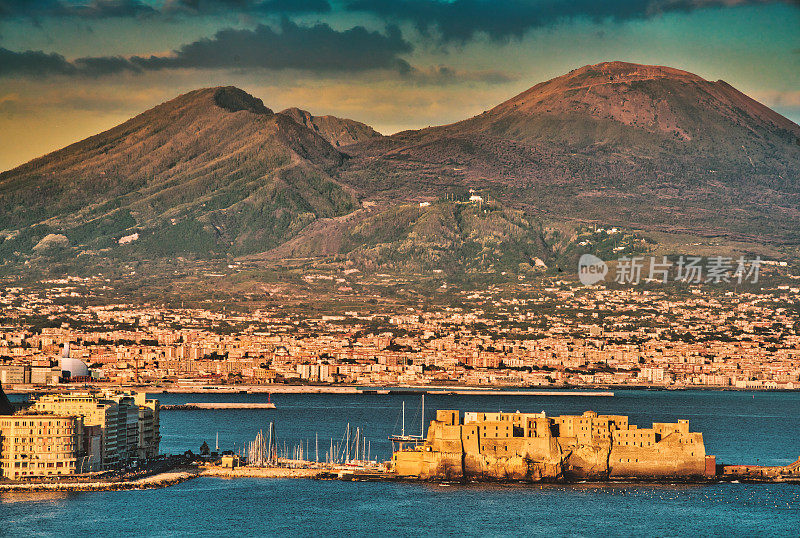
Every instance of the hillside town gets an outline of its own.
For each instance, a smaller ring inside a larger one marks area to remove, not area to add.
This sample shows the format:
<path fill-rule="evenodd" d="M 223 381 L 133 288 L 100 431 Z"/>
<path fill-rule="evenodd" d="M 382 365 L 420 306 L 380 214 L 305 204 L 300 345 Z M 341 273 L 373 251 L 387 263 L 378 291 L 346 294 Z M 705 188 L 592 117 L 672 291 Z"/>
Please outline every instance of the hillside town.
<path fill-rule="evenodd" d="M 310 315 L 294 309 L 274 307 L 244 312 L 217 308 L 175 308 L 130 304 L 92 304 L 89 288 L 66 279 L 35 290 L 6 288 L 1 298 L 3 319 L 0 329 L 0 383 L 9 391 L 64 384 L 101 387 L 144 386 L 187 391 L 201 387 L 252 387 L 267 391 L 272 385 L 424 386 L 428 385 L 503 386 L 589 386 L 706 387 L 740 389 L 800 389 L 800 334 L 798 289 L 787 285 L 764 286 L 756 292 L 695 286 L 678 293 L 668 288 L 586 288 L 569 282 L 510 290 L 499 286 L 454 292 L 453 306 L 431 308 L 403 306 L 390 311 L 365 304 L 363 310 Z"/>

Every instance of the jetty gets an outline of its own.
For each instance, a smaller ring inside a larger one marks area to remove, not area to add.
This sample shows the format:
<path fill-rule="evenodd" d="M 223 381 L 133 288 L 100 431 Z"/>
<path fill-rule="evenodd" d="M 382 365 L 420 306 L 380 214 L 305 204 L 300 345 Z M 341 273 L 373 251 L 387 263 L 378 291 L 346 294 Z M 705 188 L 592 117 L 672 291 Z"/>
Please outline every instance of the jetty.
<path fill-rule="evenodd" d="M 566 396 L 573 397 L 577 396 L 602 397 L 613 397 L 615 392 L 607 391 L 540 391 L 518 390 L 474 389 L 466 390 L 430 390 L 424 391 L 429 395 L 478 395 L 511 396 Z"/>
<path fill-rule="evenodd" d="M 186 404 L 166 405 L 161 405 L 160 409 L 165 410 L 211 410 L 234 409 L 276 409 L 276 404 L 269 402 L 191 402 Z"/>

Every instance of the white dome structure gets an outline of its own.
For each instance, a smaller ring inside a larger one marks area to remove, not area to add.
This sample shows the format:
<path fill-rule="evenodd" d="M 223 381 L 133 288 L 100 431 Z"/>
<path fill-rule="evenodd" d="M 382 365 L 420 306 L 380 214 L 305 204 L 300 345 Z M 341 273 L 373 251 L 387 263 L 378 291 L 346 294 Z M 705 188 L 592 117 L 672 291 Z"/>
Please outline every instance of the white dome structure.
<path fill-rule="evenodd" d="M 69 372 L 70 377 L 75 377 L 90 376 L 87 365 L 79 359 L 67 357 L 61 357 L 59 360 L 59 365 L 63 373 Z"/>

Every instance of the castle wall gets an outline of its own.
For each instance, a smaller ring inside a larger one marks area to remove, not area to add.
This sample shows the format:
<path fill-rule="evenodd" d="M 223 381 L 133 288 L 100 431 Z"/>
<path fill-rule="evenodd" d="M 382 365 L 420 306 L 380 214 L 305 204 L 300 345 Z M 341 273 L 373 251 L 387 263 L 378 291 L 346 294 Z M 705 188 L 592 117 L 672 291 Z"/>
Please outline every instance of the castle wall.
<path fill-rule="evenodd" d="M 610 440 L 596 437 L 588 443 L 583 439 L 558 437 L 557 441 L 565 455 L 564 462 L 564 475 L 569 478 L 586 478 L 601 479 L 608 477 L 608 459 L 611 448 Z"/>
<path fill-rule="evenodd" d="M 613 446 L 609 458 L 609 476 L 614 477 L 671 477 L 702 476 L 706 474 L 705 451 L 701 433 L 688 433 L 688 426 L 686 434 L 678 433 L 672 433 L 654 445 L 648 446 L 624 446 L 617 445 Z"/>
<path fill-rule="evenodd" d="M 395 471 L 401 476 L 457 479 L 466 477 L 505 480 L 543 480 L 565 478 L 647 478 L 701 476 L 707 474 L 706 457 L 702 434 L 689 432 L 688 422 L 668 423 L 654 423 L 653 428 L 643 429 L 628 424 L 627 417 L 586 412 L 582 415 L 548 418 L 542 414 L 504 413 L 468 413 L 462 425 L 457 411 L 438 411 L 436 420 L 431 422 L 425 444 L 412 450 L 395 453 L 393 460 Z"/>

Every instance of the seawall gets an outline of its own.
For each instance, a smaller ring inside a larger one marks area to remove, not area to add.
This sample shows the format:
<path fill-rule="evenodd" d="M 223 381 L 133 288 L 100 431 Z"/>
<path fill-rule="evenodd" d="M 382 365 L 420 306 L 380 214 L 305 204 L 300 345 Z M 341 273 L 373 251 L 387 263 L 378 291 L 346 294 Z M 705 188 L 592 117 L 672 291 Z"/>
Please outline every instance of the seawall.
<path fill-rule="evenodd" d="M 93 481 L 65 480 L 50 482 L 16 482 L 0 483 L 0 492 L 27 491 L 112 491 L 161 488 L 178 484 L 199 476 L 197 469 L 188 468 L 154 475 L 145 478 L 129 481 Z"/>

